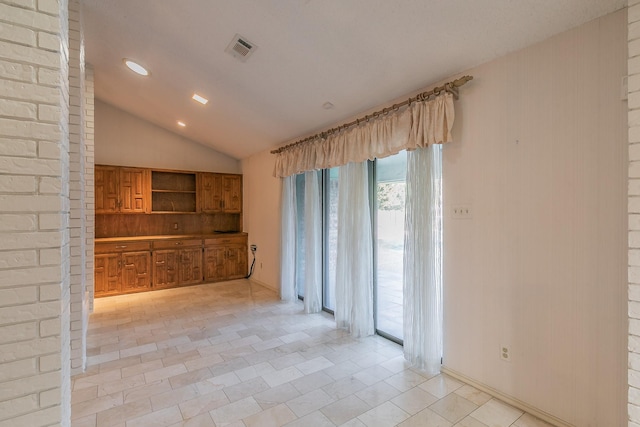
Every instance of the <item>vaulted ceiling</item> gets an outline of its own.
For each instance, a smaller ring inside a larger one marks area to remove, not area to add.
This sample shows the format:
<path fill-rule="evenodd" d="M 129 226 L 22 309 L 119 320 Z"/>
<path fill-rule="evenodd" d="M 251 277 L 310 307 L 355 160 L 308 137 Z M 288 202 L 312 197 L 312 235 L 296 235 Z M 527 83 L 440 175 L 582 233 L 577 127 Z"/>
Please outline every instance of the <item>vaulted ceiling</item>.
<path fill-rule="evenodd" d="M 231 0 L 81 0 L 83 5 L 86 60 L 95 67 L 95 97 L 164 128 L 239 159 L 334 125 L 361 112 L 422 88 L 482 63 L 532 44 L 626 6 L 625 0 Z M 224 51 L 237 33 L 256 46 L 244 62 Z M 151 70 L 150 77 L 140 77 L 123 66 L 123 58 L 133 59 Z M 194 91 L 210 99 L 206 106 L 190 99 Z M 322 108 L 329 101 L 333 108 Z M 185 127 L 177 126 L 179 120 L 185 123 Z"/>

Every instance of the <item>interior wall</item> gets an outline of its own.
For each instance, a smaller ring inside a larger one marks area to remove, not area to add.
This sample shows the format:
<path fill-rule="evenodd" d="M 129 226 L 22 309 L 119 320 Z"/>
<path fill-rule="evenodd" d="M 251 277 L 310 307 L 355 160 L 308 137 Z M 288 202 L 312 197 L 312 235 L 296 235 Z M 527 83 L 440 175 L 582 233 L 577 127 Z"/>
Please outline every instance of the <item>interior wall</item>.
<path fill-rule="evenodd" d="M 124 166 L 134 166 L 154 168 L 186 170 L 219 172 L 224 173 L 240 173 L 241 168 L 238 160 L 174 133 L 168 131 L 128 113 L 111 105 L 96 99 L 95 104 L 95 163 Z"/>
<path fill-rule="evenodd" d="M 253 244 L 257 245 L 256 260 L 253 273 L 251 279 L 279 292 L 280 274 L 280 219 L 281 185 L 280 180 L 272 176 L 275 158 L 268 150 L 246 159 L 242 160 L 244 215 L 244 229 L 249 235 L 249 245 Z M 252 259 L 250 253 L 249 263 Z"/>
<path fill-rule="evenodd" d="M 576 426 L 626 425 L 626 336 L 627 332 L 626 257 L 626 103 L 621 100 L 621 79 L 626 73 L 626 10 L 622 10 L 523 50 L 466 71 L 475 79 L 461 89 L 461 98 L 456 104 L 455 142 L 445 147 L 443 154 L 444 210 L 444 262 L 445 368 Z M 245 227 L 251 243 L 258 244 L 256 279 L 275 289 L 279 286 L 280 210 L 280 182 L 272 176 L 274 156 L 265 152 L 242 161 L 245 188 Z M 465 205 L 471 208 L 470 219 L 452 219 L 452 206 Z M 511 362 L 500 360 L 500 345 L 510 346 Z"/>
<path fill-rule="evenodd" d="M 626 104 L 621 98 L 621 80 L 626 74 L 626 10 L 622 10 L 536 45 L 470 70 L 475 80 L 464 88 L 456 106 L 455 141 L 443 150 L 444 230 L 444 366 L 577 426 L 610 426 L 626 424 L 626 175 L 627 163 L 626 130 Z M 452 206 L 470 206 L 471 219 L 452 219 Z M 501 346 L 510 346 L 511 362 L 501 360 Z"/>

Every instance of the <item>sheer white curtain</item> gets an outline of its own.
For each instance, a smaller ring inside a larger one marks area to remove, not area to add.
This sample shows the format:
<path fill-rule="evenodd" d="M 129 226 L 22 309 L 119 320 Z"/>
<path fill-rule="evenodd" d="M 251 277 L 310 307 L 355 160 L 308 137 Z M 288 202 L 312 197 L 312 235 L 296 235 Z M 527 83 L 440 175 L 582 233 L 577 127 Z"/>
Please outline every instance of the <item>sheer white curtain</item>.
<path fill-rule="evenodd" d="M 305 257 L 304 308 L 306 313 L 314 313 L 319 312 L 322 308 L 322 215 L 320 199 L 320 195 L 319 173 L 316 171 L 305 172 L 304 219 L 305 229 Z"/>
<path fill-rule="evenodd" d="M 297 301 L 296 282 L 296 230 L 297 226 L 296 222 L 297 218 L 296 209 L 296 176 L 292 175 L 282 179 L 281 223 L 281 299 L 287 301 Z"/>
<path fill-rule="evenodd" d="M 442 353 L 442 258 L 441 151 L 441 145 L 432 145 L 425 148 L 419 148 L 407 153 L 407 178 L 405 222 L 403 308 L 404 312 L 404 349 L 405 359 L 417 367 L 430 373 L 437 373 L 440 369 Z"/>
<path fill-rule="evenodd" d="M 337 260 L 336 271 L 336 302 L 335 319 L 338 327 L 348 329 L 354 337 L 359 337 L 374 334 L 373 303 L 373 259 L 372 234 L 369 191 L 368 166 L 366 161 L 357 163 L 349 163 L 339 168 L 338 224 Z"/>

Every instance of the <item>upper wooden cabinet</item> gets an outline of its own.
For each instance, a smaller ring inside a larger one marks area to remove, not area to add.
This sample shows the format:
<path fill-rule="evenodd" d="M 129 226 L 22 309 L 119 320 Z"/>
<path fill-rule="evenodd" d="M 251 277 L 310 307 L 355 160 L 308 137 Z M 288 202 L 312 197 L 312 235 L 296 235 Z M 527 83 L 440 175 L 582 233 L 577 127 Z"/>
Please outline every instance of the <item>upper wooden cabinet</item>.
<path fill-rule="evenodd" d="M 199 211 L 206 213 L 242 213 L 242 176 L 240 175 L 208 173 L 199 173 Z"/>
<path fill-rule="evenodd" d="M 147 213 L 150 211 L 149 188 L 149 177 L 150 171 L 147 169 L 137 168 L 95 165 L 95 211 L 97 214 L 112 213 Z"/>

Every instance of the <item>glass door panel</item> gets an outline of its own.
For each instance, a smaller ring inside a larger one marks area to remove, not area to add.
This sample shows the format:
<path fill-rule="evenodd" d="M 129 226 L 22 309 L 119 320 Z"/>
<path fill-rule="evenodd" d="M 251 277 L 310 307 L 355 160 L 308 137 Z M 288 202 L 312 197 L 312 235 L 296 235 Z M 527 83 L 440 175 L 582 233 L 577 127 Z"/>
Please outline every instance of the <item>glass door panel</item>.
<path fill-rule="evenodd" d="M 404 237 L 405 198 L 406 188 L 406 152 L 404 151 L 396 155 L 376 160 L 375 173 L 376 215 L 376 239 L 375 243 L 376 253 L 376 270 L 375 274 L 376 282 L 376 327 L 378 332 L 401 341 L 403 337 L 403 271 Z"/>
<path fill-rule="evenodd" d="M 324 182 L 324 189 L 325 193 L 324 202 L 324 223 L 325 227 L 324 234 L 324 258 L 324 296 L 323 303 L 324 309 L 331 312 L 335 311 L 335 289 L 336 273 L 337 251 L 337 236 L 338 232 L 337 228 L 338 214 L 338 186 L 339 168 L 325 169 Z"/>

